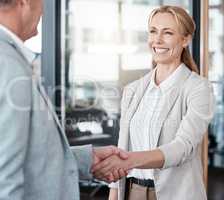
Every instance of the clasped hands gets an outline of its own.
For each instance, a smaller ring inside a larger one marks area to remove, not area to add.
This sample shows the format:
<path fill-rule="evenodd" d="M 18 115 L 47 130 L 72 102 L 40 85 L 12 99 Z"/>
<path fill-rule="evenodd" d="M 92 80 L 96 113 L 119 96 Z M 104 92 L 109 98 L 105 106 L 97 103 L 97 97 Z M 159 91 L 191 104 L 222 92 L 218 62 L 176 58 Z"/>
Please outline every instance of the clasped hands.
<path fill-rule="evenodd" d="M 129 170 L 131 169 L 129 163 L 129 153 L 114 146 L 105 146 L 107 147 L 103 147 L 93 148 L 93 163 L 91 169 L 91 171 L 94 177 L 100 180 L 101 180 L 105 181 L 109 183 L 114 182 L 122 178 L 123 177 L 127 176 Z"/>

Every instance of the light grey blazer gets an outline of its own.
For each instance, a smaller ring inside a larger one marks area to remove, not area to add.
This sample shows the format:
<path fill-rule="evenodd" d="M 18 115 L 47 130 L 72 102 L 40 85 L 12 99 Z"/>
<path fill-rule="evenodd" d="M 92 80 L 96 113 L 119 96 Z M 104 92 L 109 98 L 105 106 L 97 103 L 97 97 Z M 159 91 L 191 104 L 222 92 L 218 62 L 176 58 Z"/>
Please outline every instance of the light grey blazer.
<path fill-rule="evenodd" d="M 203 181 L 203 172 L 201 160 L 201 144 L 204 134 L 213 115 L 214 103 L 211 84 L 204 78 L 191 71 L 184 65 L 183 73 L 177 78 L 175 87 L 169 89 L 165 96 L 167 100 L 162 109 L 157 125 L 158 137 L 157 136 L 155 147 L 158 147 L 163 153 L 165 157 L 165 162 L 162 169 L 154 169 L 154 175 L 156 195 L 158 200 L 203 200 L 207 199 Z M 140 79 L 131 83 L 124 88 L 121 106 L 121 115 L 119 139 L 118 146 L 123 149 L 129 150 L 129 131 L 130 121 L 136 110 L 144 94 L 146 89 L 149 84 L 152 72 Z M 125 184 L 125 180 L 124 178 L 118 182 L 118 192 L 119 200 L 124 200 Z"/>
<path fill-rule="evenodd" d="M 70 149 L 64 133 L 59 123 L 56 115 L 46 102 L 47 98 L 40 89 L 41 85 L 34 80 L 30 64 L 27 61 L 18 47 L 9 36 L 0 30 L 0 66 L 1 70 L 0 77 L 0 108 L 1 112 L 0 117 L 0 200 L 79 200 L 79 189 L 78 182 L 79 176 L 90 178 L 89 170 L 92 160 L 92 146 L 75 147 L 74 156 Z"/>

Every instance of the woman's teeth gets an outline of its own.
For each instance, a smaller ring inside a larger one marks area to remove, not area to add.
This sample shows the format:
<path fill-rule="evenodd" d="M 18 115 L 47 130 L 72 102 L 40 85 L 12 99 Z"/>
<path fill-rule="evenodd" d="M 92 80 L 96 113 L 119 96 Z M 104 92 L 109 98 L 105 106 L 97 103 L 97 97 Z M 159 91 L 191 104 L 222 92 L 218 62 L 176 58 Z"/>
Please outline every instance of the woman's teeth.
<path fill-rule="evenodd" d="M 160 54 L 165 53 L 170 49 L 166 48 L 153 48 L 155 53 L 159 53 Z"/>

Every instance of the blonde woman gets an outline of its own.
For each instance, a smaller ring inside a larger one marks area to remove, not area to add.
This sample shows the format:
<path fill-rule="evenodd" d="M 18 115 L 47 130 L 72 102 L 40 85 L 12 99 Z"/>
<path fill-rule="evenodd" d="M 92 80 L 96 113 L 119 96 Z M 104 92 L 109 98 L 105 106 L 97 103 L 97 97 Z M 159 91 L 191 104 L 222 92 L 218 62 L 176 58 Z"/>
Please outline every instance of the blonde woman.
<path fill-rule="evenodd" d="M 119 138 L 119 147 L 129 151 L 129 158 L 123 161 L 115 156 L 109 158 L 93 168 L 94 173 L 99 176 L 103 176 L 118 177 L 121 170 L 129 170 L 127 177 L 122 179 L 117 183 L 111 184 L 109 200 L 124 200 L 122 199 L 134 200 L 203 200 L 207 199 L 203 182 L 201 156 L 200 152 L 202 139 L 210 121 L 213 115 L 213 96 L 211 86 L 208 80 L 198 75 L 198 69 L 189 51 L 189 45 L 192 39 L 195 29 L 195 23 L 185 10 L 179 7 L 169 6 L 163 6 L 154 10 L 151 14 L 149 20 L 149 29 L 148 44 L 152 54 L 153 58 L 154 69 L 144 77 L 126 86 L 123 93 L 121 108 L 121 122 Z"/>

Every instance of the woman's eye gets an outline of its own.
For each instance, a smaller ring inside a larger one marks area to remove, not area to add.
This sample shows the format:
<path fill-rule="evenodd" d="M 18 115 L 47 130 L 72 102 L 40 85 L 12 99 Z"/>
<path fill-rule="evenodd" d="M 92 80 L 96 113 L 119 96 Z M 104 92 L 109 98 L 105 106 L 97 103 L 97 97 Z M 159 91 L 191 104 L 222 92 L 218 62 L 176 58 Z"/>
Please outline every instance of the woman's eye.
<path fill-rule="evenodd" d="M 157 32 L 155 30 L 151 30 L 149 31 L 151 34 Z"/>
<path fill-rule="evenodd" d="M 165 32 L 165 34 L 169 35 L 173 35 L 173 33 L 171 32 Z"/>

